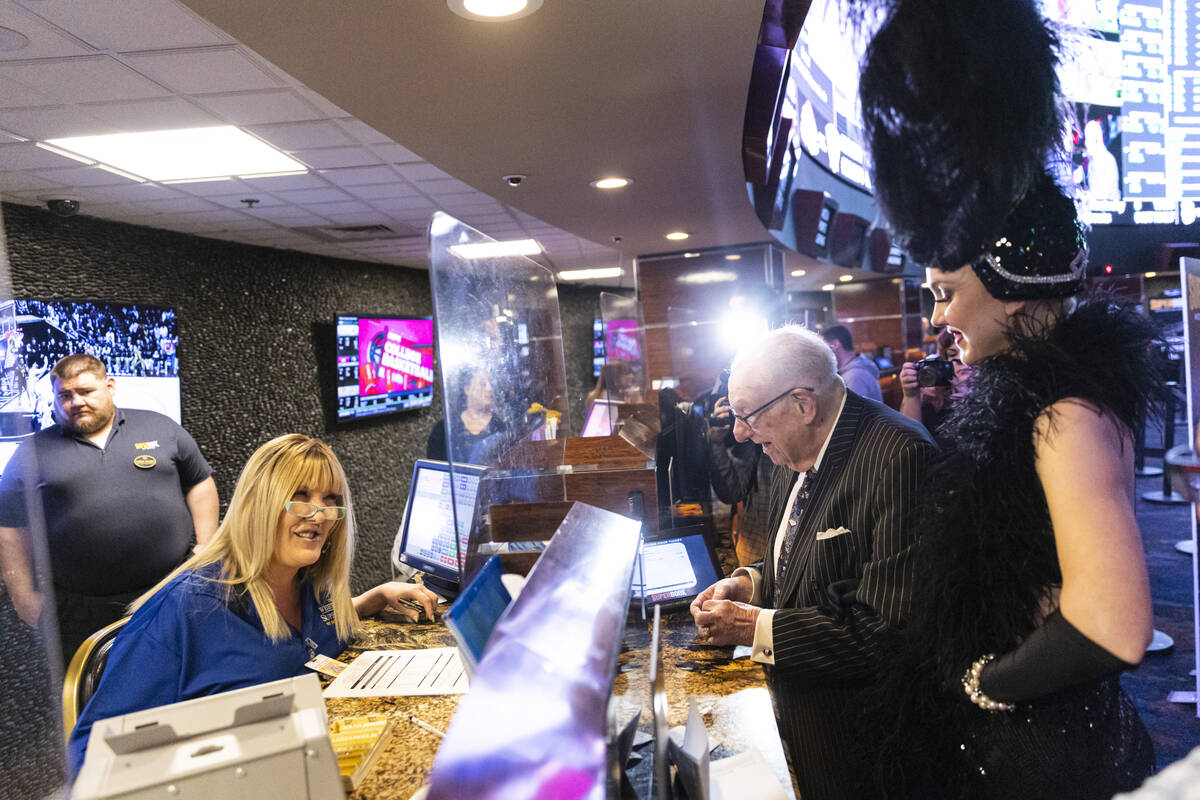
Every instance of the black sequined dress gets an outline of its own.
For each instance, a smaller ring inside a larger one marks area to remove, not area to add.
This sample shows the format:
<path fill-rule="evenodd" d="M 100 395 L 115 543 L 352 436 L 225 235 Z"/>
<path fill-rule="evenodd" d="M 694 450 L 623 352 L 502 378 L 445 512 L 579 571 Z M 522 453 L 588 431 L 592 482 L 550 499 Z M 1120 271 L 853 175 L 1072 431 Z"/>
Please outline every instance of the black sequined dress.
<path fill-rule="evenodd" d="M 886 750 L 879 754 L 881 791 L 896 797 L 963 798 L 1109 798 L 1114 792 L 1136 788 L 1154 768 L 1153 750 L 1145 729 L 1115 674 L 1025 703 L 1012 712 L 987 712 L 968 702 L 959 681 L 968 666 L 985 653 L 1008 653 L 1033 630 L 1044 596 L 1062 581 L 1045 497 L 1034 468 L 1034 423 L 1043 410 L 1062 398 L 1081 398 L 1112 415 L 1130 430 L 1166 390 L 1150 349 L 1155 337 L 1151 324 L 1133 310 L 1097 297 L 1036 337 L 1016 337 L 1012 350 L 977 364 L 967 394 L 958 401 L 938 434 L 944 453 L 930 470 L 921 513 L 917 588 L 910 621 L 897 644 L 897 659 L 880 678 L 878 700 L 897 711 Z"/>

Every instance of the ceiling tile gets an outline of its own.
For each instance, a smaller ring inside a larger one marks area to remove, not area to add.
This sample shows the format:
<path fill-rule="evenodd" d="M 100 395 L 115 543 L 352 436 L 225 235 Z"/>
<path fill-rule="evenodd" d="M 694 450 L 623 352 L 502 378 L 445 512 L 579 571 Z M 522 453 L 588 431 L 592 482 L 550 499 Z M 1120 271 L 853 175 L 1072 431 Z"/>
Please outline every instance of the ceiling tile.
<path fill-rule="evenodd" d="M 103 55 L 56 60 L 41 60 L 34 62 L 0 63 L 0 84 L 10 80 L 15 80 L 59 102 L 80 102 L 136 99 L 168 95 L 169 91 L 112 58 Z"/>
<path fill-rule="evenodd" d="M 396 167 L 403 177 L 413 182 L 447 179 L 452 177 L 431 164 L 423 163 L 418 164 L 403 164 Z"/>
<path fill-rule="evenodd" d="M 409 197 L 422 196 L 413 186 L 397 179 L 395 183 L 346 187 L 348 192 L 360 198 L 371 200 L 389 198 Z"/>
<path fill-rule="evenodd" d="M 18 51 L 0 52 L 0 60 L 18 60 L 48 58 L 93 54 L 95 50 L 84 43 L 66 34 L 37 15 L 13 3 L 4 3 L 3 25 L 24 34 L 30 39 L 27 46 Z"/>
<path fill-rule="evenodd" d="M 181 97 L 169 97 L 130 101 L 117 101 L 102 103 L 89 103 L 81 105 L 88 113 L 111 124 L 124 131 L 133 132 L 213 126 L 222 124 L 223 120 Z"/>
<path fill-rule="evenodd" d="M 171 189 L 153 184 L 141 184 L 131 183 L 123 186 L 102 187 L 90 190 L 94 195 L 111 202 L 128 200 L 133 202 L 162 201 L 179 198 L 179 194 Z"/>
<path fill-rule="evenodd" d="M 231 38 L 180 4 L 158 0 L 40 0 L 35 4 L 36 14 L 67 30 L 97 48 L 118 51 L 197 46 L 230 42 Z"/>
<path fill-rule="evenodd" d="M 163 213 L 179 214 L 192 212 L 209 211 L 215 210 L 212 203 L 199 197 L 180 197 L 156 201 L 153 206 Z"/>
<path fill-rule="evenodd" d="M 399 177 L 389 166 L 369 166 L 324 170 L 318 172 L 321 176 L 338 186 L 357 186 L 365 184 L 384 184 L 406 186 Z"/>
<path fill-rule="evenodd" d="M 0 80 L 0 108 L 32 107 L 54 105 L 55 101 L 45 94 L 24 85 L 6 74 L 4 80 Z"/>
<path fill-rule="evenodd" d="M 249 219 L 243 213 L 230 209 L 211 209 L 211 205 L 208 210 L 178 214 L 181 218 L 192 221 L 220 222 L 222 223 L 243 221 Z M 258 227 L 262 224 L 261 221 L 255 221 L 254 227 Z"/>
<path fill-rule="evenodd" d="M 157 81 L 179 92 L 187 94 L 274 88 L 281 85 L 281 81 L 239 47 L 214 47 L 210 48 L 129 54 L 122 57 L 127 63 Z"/>
<path fill-rule="evenodd" d="M 329 220 L 323 217 L 309 213 L 294 207 L 287 207 L 288 213 L 280 213 L 285 209 L 267 209 L 253 212 L 256 216 L 268 218 L 277 225 L 288 227 L 304 227 L 330 224 Z M 274 211 L 278 215 L 271 215 Z"/>
<path fill-rule="evenodd" d="M 297 86 L 295 90 L 302 97 L 319 111 L 321 115 L 331 118 L 348 118 L 352 116 L 348 113 L 316 92 L 304 86 Z"/>
<path fill-rule="evenodd" d="M 30 141 L 23 143 L 0 144 L 0 171 L 78 166 L 80 162 L 56 154 L 38 147 Z"/>
<path fill-rule="evenodd" d="M 299 151 L 315 148 L 332 147 L 353 144 L 354 140 L 332 121 L 325 120 L 252 126 L 248 129 L 279 149 L 290 151 Z"/>
<path fill-rule="evenodd" d="M 30 172 L 6 172 L 0 174 L 0 197 L 8 192 L 27 191 L 33 191 L 49 189 L 62 188 L 65 184 L 52 180 L 48 180 L 44 175 Z"/>
<path fill-rule="evenodd" d="M 314 203 L 331 202 L 344 202 L 350 199 L 345 193 L 338 189 L 331 187 L 326 188 L 292 191 L 280 191 L 274 193 L 280 198 L 293 203 L 309 205 Z"/>
<path fill-rule="evenodd" d="M 375 165 L 380 163 L 376 155 L 364 147 L 355 146 L 353 147 L 337 147 L 318 149 L 299 150 L 292 153 L 296 158 L 317 169 L 326 169 L 358 166 Z"/>
<path fill-rule="evenodd" d="M 382 198 L 371 200 L 371 205 L 381 210 L 389 212 L 414 211 L 431 212 L 437 207 L 424 196 L 416 195 L 415 196 L 391 198 Z"/>
<path fill-rule="evenodd" d="M 192 98 L 233 124 L 248 125 L 307 120 L 315 119 L 320 115 L 312 106 L 306 103 L 291 89 L 272 89 L 274 90 L 210 94 L 194 94 Z"/>
<path fill-rule="evenodd" d="M 339 119 L 337 123 L 354 141 L 364 144 L 378 144 L 383 145 L 394 144 L 389 137 L 358 119 Z"/>
<path fill-rule="evenodd" d="M 236 178 L 226 178 L 217 180 L 190 181 L 168 184 L 173 188 L 182 193 L 202 197 L 226 195 L 239 190 L 239 184 Z"/>
<path fill-rule="evenodd" d="M 94 117 L 78 106 L 56 106 L 39 108 L 6 110 L 3 115 L 3 124 L 5 129 L 27 138 L 41 140 L 62 137 L 95 135 L 121 132 L 118 128 Z"/>
<path fill-rule="evenodd" d="M 467 184 L 456 179 L 442 179 L 430 180 L 416 179 L 420 181 L 420 190 L 428 194 L 437 197 L 444 195 L 478 194 L 482 196 L 487 197 Z"/>
<path fill-rule="evenodd" d="M 251 210 L 283 205 L 286 202 L 267 193 L 256 194 L 250 190 L 239 194 L 206 197 L 208 200 L 228 208 Z M 251 208 L 241 201 L 245 198 L 253 198 L 259 200 Z"/>
<path fill-rule="evenodd" d="M 403 163 L 420 162 L 425 161 L 421 157 L 401 145 L 394 143 L 386 144 L 372 144 L 372 148 L 383 160 L 395 163 Z"/>
<path fill-rule="evenodd" d="M 131 183 L 130 179 L 97 167 L 78 165 L 64 169 L 46 170 L 40 172 L 43 176 L 67 186 L 92 186 L 127 185 Z"/>
<path fill-rule="evenodd" d="M 330 184 L 314 173 L 306 173 L 302 174 L 271 176 L 255 178 L 249 177 L 240 179 L 246 184 L 260 190 L 273 192 L 304 189 L 329 188 Z"/>
<path fill-rule="evenodd" d="M 306 202 L 304 207 L 311 212 L 334 218 L 330 215 L 369 214 L 378 219 L 379 214 L 374 209 L 358 201 L 324 203 L 316 202 Z"/>

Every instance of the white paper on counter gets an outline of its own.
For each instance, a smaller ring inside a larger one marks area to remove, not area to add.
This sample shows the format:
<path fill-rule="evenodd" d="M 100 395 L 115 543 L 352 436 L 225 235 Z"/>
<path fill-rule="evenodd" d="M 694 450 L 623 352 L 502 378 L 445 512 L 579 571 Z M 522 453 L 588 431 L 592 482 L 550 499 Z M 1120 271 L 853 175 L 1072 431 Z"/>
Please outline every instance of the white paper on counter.
<path fill-rule="evenodd" d="M 425 649 L 368 651 L 359 656 L 323 691 L 326 698 L 434 695 L 464 693 L 468 687 L 468 676 L 455 647 Z"/>

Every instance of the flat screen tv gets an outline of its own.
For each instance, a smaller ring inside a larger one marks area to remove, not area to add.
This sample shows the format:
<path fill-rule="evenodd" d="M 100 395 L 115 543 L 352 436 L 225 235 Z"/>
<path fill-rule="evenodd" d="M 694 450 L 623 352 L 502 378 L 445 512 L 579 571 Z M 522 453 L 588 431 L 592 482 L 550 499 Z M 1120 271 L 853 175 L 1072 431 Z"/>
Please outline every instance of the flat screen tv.
<path fill-rule="evenodd" d="M 116 384 L 114 400 L 119 407 L 154 410 L 181 423 L 181 404 L 176 311 L 172 308 L 116 302 L 15 299 L 0 303 L 0 472 L 26 436 L 54 424 L 50 371 L 60 358 L 73 353 L 88 353 L 100 359 Z"/>
<path fill-rule="evenodd" d="M 431 317 L 394 317 L 339 314 L 336 321 L 337 399 L 337 418 L 339 422 L 426 407 L 432 405 L 434 376 L 433 355 L 433 325 Z"/>

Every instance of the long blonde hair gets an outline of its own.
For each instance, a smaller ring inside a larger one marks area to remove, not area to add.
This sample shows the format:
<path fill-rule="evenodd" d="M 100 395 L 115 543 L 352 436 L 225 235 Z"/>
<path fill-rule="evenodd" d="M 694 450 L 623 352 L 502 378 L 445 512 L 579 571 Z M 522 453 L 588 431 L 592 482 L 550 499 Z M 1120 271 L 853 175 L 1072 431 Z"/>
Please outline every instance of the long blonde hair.
<path fill-rule="evenodd" d="M 229 593 L 247 592 L 270 639 L 277 642 L 291 635 L 274 602 L 266 577 L 274 552 L 276 533 L 284 507 L 298 489 L 331 489 L 348 509 L 344 518 L 334 522 L 319 560 L 304 571 L 318 600 L 332 600 L 337 637 L 346 642 L 359 632 L 360 622 L 353 606 L 349 584 L 349 570 L 352 559 L 355 527 L 352 503 L 344 471 L 334 452 L 322 441 L 297 434 L 286 434 L 263 444 L 248 460 L 239 477 L 227 511 L 214 537 L 200 553 L 194 555 L 130 605 L 129 612 L 135 611 L 153 595 L 181 573 L 190 572 L 215 563 L 221 565 L 220 583 L 226 584 Z"/>

